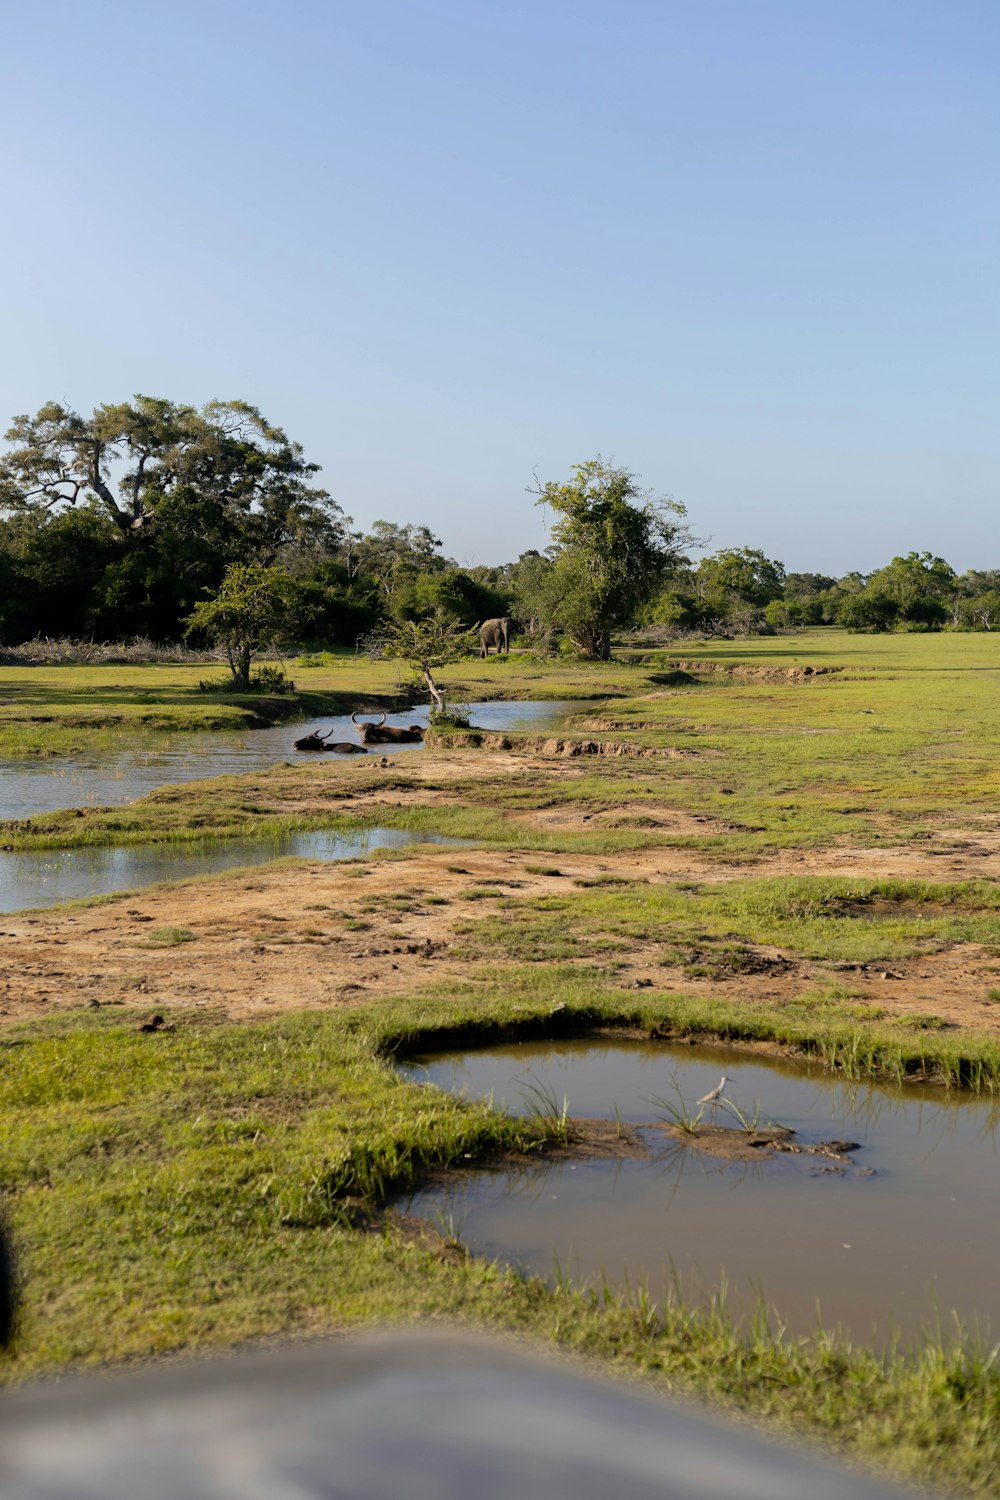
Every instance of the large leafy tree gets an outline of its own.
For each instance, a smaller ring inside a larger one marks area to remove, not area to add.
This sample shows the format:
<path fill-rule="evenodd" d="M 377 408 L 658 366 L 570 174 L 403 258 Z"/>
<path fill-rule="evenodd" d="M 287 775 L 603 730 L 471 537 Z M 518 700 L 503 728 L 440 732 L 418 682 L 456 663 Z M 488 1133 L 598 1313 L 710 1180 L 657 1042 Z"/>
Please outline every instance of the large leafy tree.
<path fill-rule="evenodd" d="M 940 625 L 948 614 L 947 605 L 955 590 L 955 572 L 945 560 L 930 553 L 912 551 L 906 555 L 893 558 L 892 562 L 871 575 L 868 581 L 868 589 L 890 598 L 896 606 L 898 618 L 914 624 Z"/>
<path fill-rule="evenodd" d="M 245 401 L 211 402 L 202 409 L 138 395 L 133 402 L 99 406 L 88 418 L 56 402 L 46 404 L 33 416 L 17 416 L 6 435 L 11 448 L 0 460 L 0 509 L 41 508 L 52 511 L 89 502 L 102 508 L 124 540 L 159 527 L 225 560 L 251 556 L 262 565 L 274 561 L 283 547 L 306 540 L 334 545 L 339 541 L 339 510 L 325 491 L 311 483 L 319 467 L 305 460 L 301 448 Z"/>
<path fill-rule="evenodd" d="M 657 498 L 641 487 L 635 474 L 597 457 L 577 467 L 567 483 L 550 482 L 538 487 L 539 502 L 555 512 L 550 569 L 536 568 L 536 593 L 521 595 L 530 614 L 562 629 L 582 656 L 598 659 L 609 658 L 612 629 L 632 623 L 643 605 L 655 595 L 691 537 L 683 523 L 684 507 L 672 499 Z"/>
<path fill-rule="evenodd" d="M 837 623 L 850 630 L 873 633 L 890 631 L 894 628 L 899 612 L 899 605 L 886 591 L 873 587 L 868 587 L 859 592 L 847 594 L 840 603 L 837 614 Z"/>

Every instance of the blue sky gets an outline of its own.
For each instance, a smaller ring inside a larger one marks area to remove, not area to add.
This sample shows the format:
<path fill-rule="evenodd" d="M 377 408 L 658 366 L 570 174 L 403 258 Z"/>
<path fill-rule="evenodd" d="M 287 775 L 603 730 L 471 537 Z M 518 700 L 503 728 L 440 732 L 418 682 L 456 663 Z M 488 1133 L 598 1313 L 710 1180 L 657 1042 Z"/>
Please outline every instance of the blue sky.
<path fill-rule="evenodd" d="M 1000 6 L 975 0 L 561 0 L 410 0 L 170 3 L 56 0 L 5 10 L 0 100 L 4 140 L 0 421 L 55 397 L 83 410 L 139 392 L 199 403 L 214 397 L 250 399 L 304 444 L 334 496 L 364 526 L 377 517 L 430 523 L 462 562 L 501 561 L 545 540 L 544 519 L 525 488 L 601 451 L 687 504 L 694 529 L 715 545 L 756 545 L 796 569 L 874 568 L 896 552 L 927 547 L 963 567 L 1000 565 L 998 160 Z"/>

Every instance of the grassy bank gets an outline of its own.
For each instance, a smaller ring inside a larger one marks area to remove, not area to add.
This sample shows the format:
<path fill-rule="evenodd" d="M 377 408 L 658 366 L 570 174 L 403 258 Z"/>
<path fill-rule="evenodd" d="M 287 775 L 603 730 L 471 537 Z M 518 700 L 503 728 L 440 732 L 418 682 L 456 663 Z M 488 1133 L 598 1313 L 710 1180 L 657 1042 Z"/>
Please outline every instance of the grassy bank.
<path fill-rule="evenodd" d="M 469 950 L 515 960 L 528 954 L 540 961 L 564 956 L 568 949 L 591 956 L 614 951 L 633 952 L 639 944 L 652 946 L 665 966 L 685 965 L 693 974 L 739 973 L 749 945 L 767 945 L 799 958 L 858 965 L 930 954 L 963 943 L 976 943 L 992 956 L 1000 958 L 1000 886 L 985 880 L 953 883 L 826 877 L 746 878 L 724 884 L 656 883 L 597 877 L 578 881 L 585 893 L 496 899 L 492 915 L 466 924 Z"/>
<path fill-rule="evenodd" d="M 472 697 L 606 697 L 578 713 L 562 734 L 571 740 L 659 751 L 656 759 L 549 757 L 526 777 L 519 766 L 473 749 L 457 750 L 446 783 L 434 775 L 436 749 L 397 758 L 387 773 L 359 758 L 242 777 L 167 789 L 124 810 L 88 809 L 86 819 L 49 817 L 4 828 L 2 842 L 18 847 L 182 837 L 187 826 L 208 837 L 244 833 L 256 817 L 272 828 L 285 820 L 345 811 L 361 796 L 426 803 L 428 792 L 446 792 L 449 805 L 523 818 L 561 803 L 569 819 L 644 839 L 752 859 L 774 849 L 909 844 L 945 828 L 991 827 L 1000 784 L 1000 646 L 990 637 L 953 635 L 868 638 L 830 631 L 797 637 L 699 647 L 699 676 L 689 687 L 658 688 L 656 667 L 679 653 L 633 653 L 626 663 L 531 662 L 518 658 L 464 663 L 450 670 L 453 688 Z M 245 710 L 198 695 L 179 679 L 200 669 L 147 667 L 25 670 L 13 702 L 0 706 L 0 748 L 30 741 L 39 754 L 57 748 L 129 747 L 151 732 L 146 716 L 190 729 Z M 356 702 L 401 693 L 406 685 L 393 664 L 364 662 L 354 656 L 294 672 L 310 711 Z M 835 675 L 787 678 L 804 663 L 843 668 Z M 761 680 L 731 677 L 731 667 L 774 674 Z"/>
<path fill-rule="evenodd" d="M 380 1208 L 386 1197 L 428 1169 L 503 1150 L 539 1150 L 544 1129 L 400 1080 L 387 1060 L 394 1049 L 614 1025 L 652 1036 L 680 1031 L 745 1037 L 748 1023 L 740 1008 L 691 1001 L 627 1001 L 572 973 L 549 968 L 543 976 L 509 971 L 465 994 L 453 991 L 346 1012 L 301 1014 L 254 1026 L 227 1026 L 181 1017 L 173 1031 L 143 1033 L 104 1014 L 25 1028 L 6 1037 L 0 1052 L 0 1092 L 5 1118 L 4 1186 L 27 1295 L 20 1341 L 4 1367 L 10 1380 L 73 1364 L 101 1363 L 277 1335 L 307 1334 L 424 1317 L 447 1318 L 527 1336 L 648 1377 L 666 1388 L 737 1408 L 768 1424 L 842 1446 L 857 1459 L 967 1493 L 996 1494 L 1000 1379 L 990 1359 L 973 1346 L 931 1344 L 912 1355 L 869 1353 L 824 1336 L 792 1341 L 756 1325 L 737 1329 L 722 1312 L 545 1284 L 460 1253 L 430 1232 L 420 1236 Z M 924 1063 L 1000 1079 L 997 1049 L 977 1036 L 895 1035 L 832 1017 L 795 1028 L 784 1015 L 760 1012 L 752 1033 L 848 1060 L 855 1069 L 907 1072 L 918 1052 Z M 553 1018 L 553 996 L 573 999 Z"/>
<path fill-rule="evenodd" d="M 218 664 L 183 664 L 67 666 L 0 666 L 0 758 L 13 759 L 36 755 L 113 752 L 145 739 L 155 742 L 164 735 L 216 730 L 244 730 L 297 713 L 308 716 L 343 714 L 361 706 L 401 709 L 418 697 L 406 668 L 395 662 L 375 662 L 345 651 L 305 658 L 306 666 L 294 658 L 285 664 L 296 685 L 296 694 L 281 698 L 199 691 L 199 681 L 225 682 L 226 669 Z M 533 662 L 515 654 L 513 658 L 468 661 L 441 673 L 451 696 L 475 700 L 498 698 L 601 699 L 626 692 L 640 671 L 627 663 Z"/>
<path fill-rule="evenodd" d="M 480 805 L 457 803 L 433 807 L 379 803 L 351 812 L 351 795 L 335 792 L 311 811 L 283 811 L 285 796 L 301 805 L 303 790 L 309 791 L 308 770 L 287 772 L 278 766 L 271 775 L 272 784 L 258 797 L 254 778 L 227 778 L 164 789 L 117 809 L 77 809 L 37 815 L 31 819 L 0 822 L 0 837 L 4 850 L 13 851 L 196 842 L 234 838 L 277 839 L 290 833 L 318 829 L 353 833 L 375 826 L 387 826 L 417 833 L 430 832 L 499 848 L 518 848 L 548 852 L 610 853 L 678 843 L 667 837 L 626 830 L 535 830 Z"/>

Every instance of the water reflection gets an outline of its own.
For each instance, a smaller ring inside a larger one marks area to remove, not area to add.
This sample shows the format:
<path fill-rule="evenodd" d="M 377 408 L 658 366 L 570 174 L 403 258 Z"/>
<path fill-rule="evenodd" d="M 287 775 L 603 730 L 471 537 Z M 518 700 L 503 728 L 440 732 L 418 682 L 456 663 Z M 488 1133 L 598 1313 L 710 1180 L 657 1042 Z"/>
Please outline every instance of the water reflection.
<path fill-rule="evenodd" d="M 117 848 L 83 848 L 49 851 L 0 852 L 0 912 L 11 912 L 30 907 L 45 907 L 70 900 L 148 886 L 160 882 L 179 881 L 243 866 L 264 864 L 289 855 L 323 861 L 357 857 L 378 848 L 397 849 L 417 843 L 452 844 L 459 842 L 439 835 L 375 827 L 347 834 L 324 830 L 260 839 L 213 840 L 202 843 L 148 845 Z"/>
<path fill-rule="evenodd" d="M 423 1060 L 407 1073 L 479 1097 L 492 1094 L 516 1113 L 525 1112 L 517 1087 L 528 1071 L 579 1117 L 617 1118 L 639 1129 L 652 1155 L 646 1160 L 531 1161 L 507 1172 L 473 1172 L 413 1196 L 412 1211 L 432 1215 L 443 1210 L 462 1220 L 467 1245 L 544 1276 L 571 1263 L 584 1281 L 643 1282 L 664 1297 L 677 1277 L 712 1294 L 728 1283 L 730 1307 L 740 1314 L 754 1313 L 760 1289 L 794 1334 L 814 1330 L 819 1306 L 825 1322 L 858 1337 L 885 1336 L 892 1327 L 913 1338 L 940 1313 L 947 1324 L 953 1311 L 968 1326 L 1000 1328 L 1000 1293 L 994 1251 L 1000 1219 L 995 1183 L 1000 1103 L 918 1085 L 904 1089 L 844 1081 L 818 1066 L 765 1059 L 732 1049 L 581 1041 L 513 1046 Z M 767 1155 L 744 1162 L 722 1160 L 650 1126 L 658 1111 L 646 1101 L 675 1077 L 683 1099 L 691 1104 L 717 1082 L 721 1071 L 730 1075 L 732 1095 L 745 1114 L 757 1097 L 767 1115 L 794 1130 L 797 1145 L 814 1145 L 834 1137 L 860 1143 L 847 1164 L 804 1153 Z"/>
<path fill-rule="evenodd" d="M 0 819 L 19 818 L 68 807 L 117 805 L 141 796 L 161 785 L 265 769 L 281 761 L 314 764 L 327 758 L 293 750 L 293 741 L 317 729 L 334 730 L 336 738 L 357 742 L 357 730 L 347 715 L 284 724 L 273 728 L 243 732 L 209 732 L 180 736 L 160 734 L 143 742 L 138 735 L 128 748 L 97 754 L 70 754 L 51 759 L 31 759 L 0 761 Z M 476 702 L 469 706 L 473 724 L 479 727 L 499 730 L 556 728 L 583 705 L 575 702 L 519 701 Z M 428 723 L 426 707 L 389 715 L 389 724 Z M 422 747 L 414 744 L 378 747 L 378 754 L 411 754 Z M 358 756 L 349 763 L 364 764 L 365 758 Z"/>

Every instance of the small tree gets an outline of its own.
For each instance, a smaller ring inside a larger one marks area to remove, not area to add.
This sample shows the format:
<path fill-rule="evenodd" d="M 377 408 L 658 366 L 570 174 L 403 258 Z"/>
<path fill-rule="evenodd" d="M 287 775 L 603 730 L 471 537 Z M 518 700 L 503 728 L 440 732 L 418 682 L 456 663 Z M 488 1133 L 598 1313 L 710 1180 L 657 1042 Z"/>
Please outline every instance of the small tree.
<path fill-rule="evenodd" d="M 397 659 L 408 665 L 417 679 L 426 687 L 432 701 L 432 717 L 442 717 L 447 713 L 443 692 L 435 677 L 437 669 L 466 657 L 474 645 L 475 631 L 456 621 L 441 609 L 421 620 L 391 619 L 365 639 L 365 653 L 372 659 Z"/>
<path fill-rule="evenodd" d="M 249 564 L 233 564 L 227 569 L 217 594 L 212 598 L 199 602 L 187 621 L 187 634 L 202 632 L 225 648 L 234 690 L 245 691 L 251 687 L 250 670 L 253 655 L 274 642 L 286 620 L 291 583 L 287 574 L 276 568 L 265 568 Z"/>

